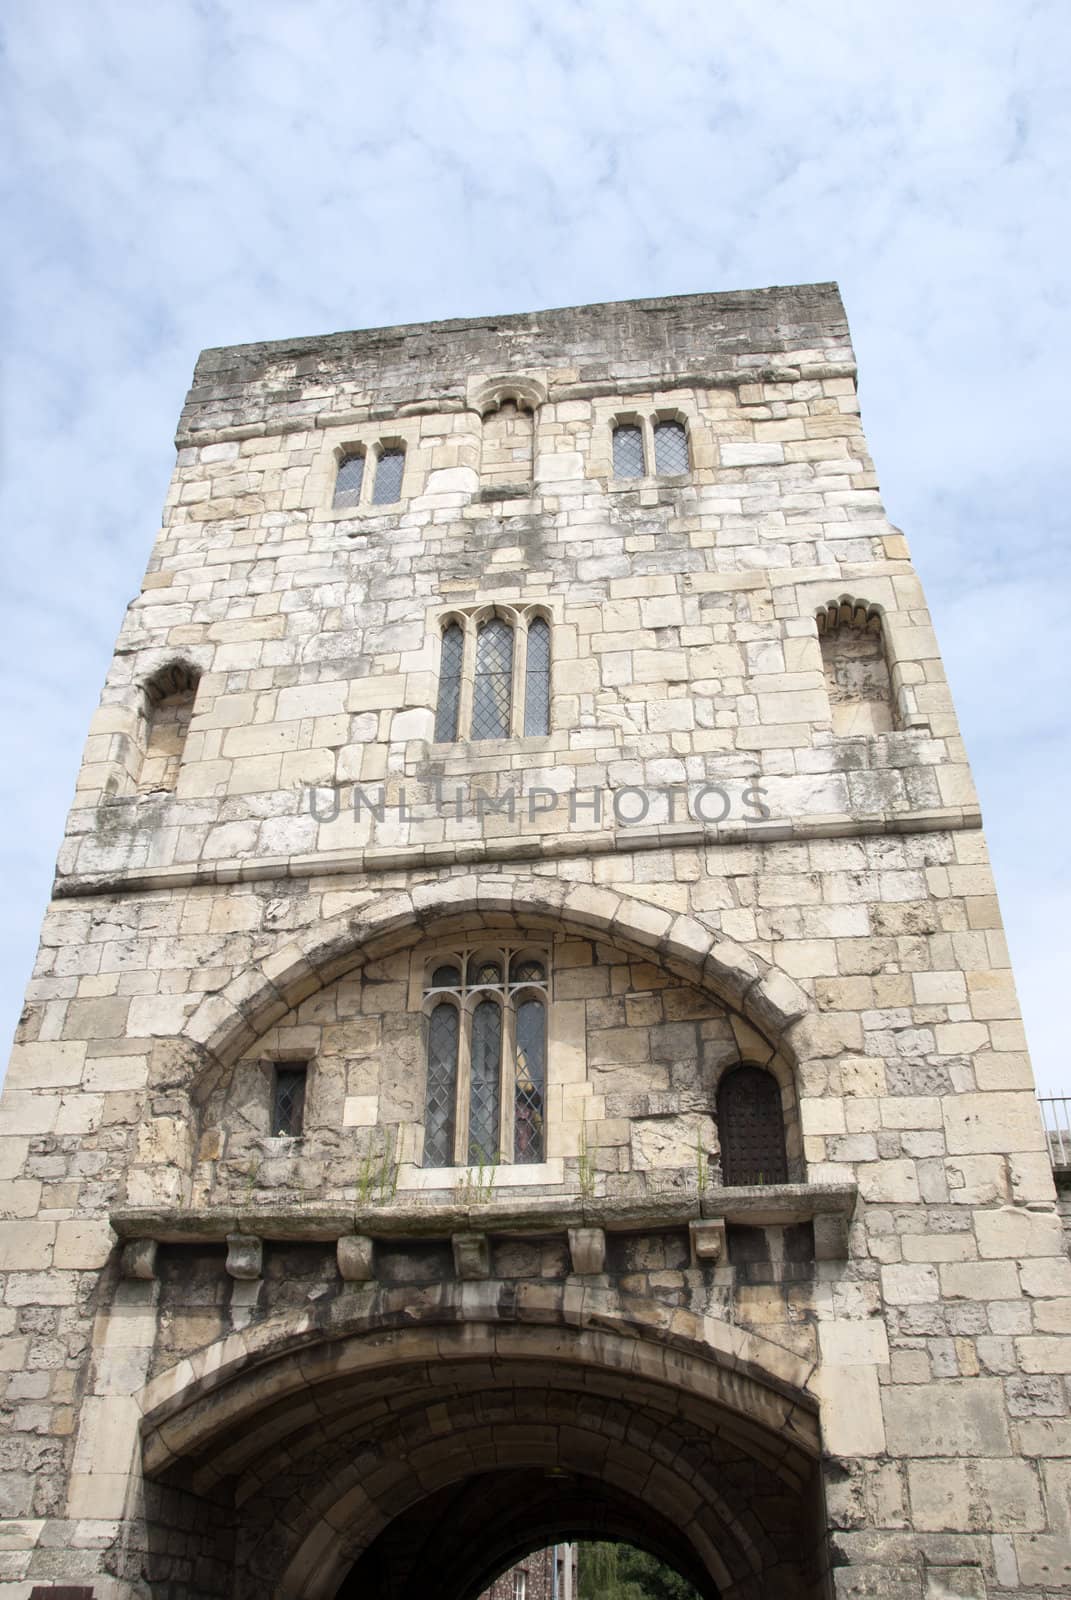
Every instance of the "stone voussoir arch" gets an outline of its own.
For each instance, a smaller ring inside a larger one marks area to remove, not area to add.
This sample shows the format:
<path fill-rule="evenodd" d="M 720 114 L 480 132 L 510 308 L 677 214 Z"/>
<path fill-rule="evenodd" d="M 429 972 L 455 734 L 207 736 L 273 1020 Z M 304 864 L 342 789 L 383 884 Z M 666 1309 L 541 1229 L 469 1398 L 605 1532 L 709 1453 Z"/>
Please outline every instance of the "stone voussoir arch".
<path fill-rule="evenodd" d="M 446 1285 L 434 1301 L 415 1303 L 404 1291 L 390 1295 L 371 1287 L 337 1301 L 324 1311 L 289 1311 L 226 1334 L 149 1380 L 138 1394 L 147 1471 L 160 1471 L 178 1458 L 210 1449 L 218 1436 L 256 1417 L 269 1390 L 274 1403 L 347 1376 L 366 1377 L 411 1362 L 537 1360 L 550 1366 L 584 1363 L 622 1379 L 635 1377 L 684 1392 L 726 1411 L 742 1427 L 763 1426 L 808 1456 L 818 1454 L 818 1398 L 812 1387 L 813 1364 L 754 1332 L 723 1320 L 631 1296 L 625 1305 L 613 1290 L 591 1288 L 567 1306 L 567 1286 L 536 1285 L 531 1305 L 522 1294 L 512 1306 L 479 1284 Z"/>
<path fill-rule="evenodd" d="M 240 1486 L 242 1500 L 256 1491 L 271 1453 L 284 1448 L 294 1468 L 330 1443 L 319 1422 L 354 1421 L 398 1404 L 398 1426 L 411 1427 L 405 1418 L 435 1412 L 440 1432 L 444 1410 L 498 1383 L 504 1396 L 546 1387 L 548 1395 L 587 1397 L 585 1412 L 598 1415 L 600 1399 L 631 1391 L 638 1404 L 664 1414 L 666 1431 L 690 1420 L 726 1437 L 796 1494 L 819 1455 L 818 1402 L 809 1388 L 811 1365 L 753 1332 L 649 1300 L 625 1306 L 611 1291 L 594 1289 L 567 1308 L 562 1285 L 556 1303 L 508 1304 L 479 1285 L 454 1285 L 444 1300 L 417 1306 L 372 1290 L 343 1297 L 326 1311 L 292 1311 L 222 1337 L 151 1380 L 136 1398 L 142 1413 L 143 1464 L 150 1478 L 178 1471 L 199 1492 L 212 1493 L 224 1478 Z M 283 1507 L 289 1552 L 277 1595 L 315 1600 L 334 1593 L 349 1563 L 389 1519 L 391 1494 L 403 1507 L 420 1486 L 402 1461 L 379 1472 L 381 1491 L 373 1495 L 359 1472 L 332 1469 L 309 1499 L 295 1492 Z M 722 1586 L 719 1550 L 733 1548 L 755 1572 L 763 1560 L 744 1506 L 707 1491 L 702 1515 L 691 1515 L 686 1533 Z M 456 1477 L 481 1463 L 463 1449 L 451 1469 Z M 555 1464 L 547 1448 L 520 1452 L 529 1464 Z M 668 1459 L 650 1463 L 655 1481 L 669 1488 Z M 512 1435 L 508 1418 L 494 1448 L 510 1456 Z M 486 1414 L 479 1413 L 474 1438 L 487 1437 Z M 690 1466 L 679 1493 L 694 1492 Z M 412 1464 L 419 1466 L 420 1439 L 412 1439 Z M 711 1517 L 722 1534 L 710 1536 Z"/>
<path fill-rule="evenodd" d="M 206 996 L 187 1020 L 183 1034 L 199 1051 L 203 1063 L 192 1086 L 197 1100 L 208 1096 L 221 1070 L 227 1070 L 257 1038 L 301 1001 L 348 972 L 429 937 L 516 925 L 604 941 L 661 965 L 685 981 L 707 991 L 746 1018 L 775 1045 L 791 1054 L 791 1031 L 813 1008 L 813 1002 L 791 977 L 690 915 L 673 913 L 631 896 L 602 887 L 499 876 L 448 877 L 391 894 L 370 896 L 366 905 L 315 925 L 270 956 L 240 971 L 224 988 Z"/>

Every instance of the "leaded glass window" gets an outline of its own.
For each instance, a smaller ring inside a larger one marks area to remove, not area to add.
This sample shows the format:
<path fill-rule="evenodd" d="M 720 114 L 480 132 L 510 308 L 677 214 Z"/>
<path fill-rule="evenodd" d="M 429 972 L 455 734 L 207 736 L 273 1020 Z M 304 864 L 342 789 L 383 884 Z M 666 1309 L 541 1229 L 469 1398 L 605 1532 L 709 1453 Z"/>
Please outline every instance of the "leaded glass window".
<path fill-rule="evenodd" d="M 496 958 L 477 955 L 470 958 L 468 963 L 467 980 L 469 987 L 498 986 L 502 981 L 502 963 Z"/>
<path fill-rule="evenodd" d="M 362 452 L 346 456 L 340 463 L 336 479 L 333 503 L 334 508 L 357 506 L 360 502 L 364 476 L 365 456 Z"/>
<path fill-rule="evenodd" d="M 493 1163 L 499 1159 L 500 1135 L 499 1125 L 501 1056 L 502 1052 L 502 1009 L 496 1001 L 488 999 L 477 1004 L 472 1019 L 468 1159 L 472 1162 Z"/>
<path fill-rule="evenodd" d="M 471 737 L 475 739 L 505 738 L 510 736 L 511 729 L 513 651 L 513 627 L 500 617 L 493 617 L 480 625 L 477 637 Z"/>
<path fill-rule="evenodd" d="M 729 1186 L 787 1183 L 787 1162 L 780 1088 L 773 1075 L 754 1065 L 742 1065 L 729 1071 L 720 1082 L 717 1099 L 717 1115 L 724 1183 Z"/>
<path fill-rule="evenodd" d="M 674 420 L 659 421 L 654 428 L 655 470 L 658 475 L 675 475 L 689 472 L 689 463 L 687 433 L 683 424 Z"/>
<path fill-rule="evenodd" d="M 510 985 L 536 983 L 543 984 L 546 980 L 545 966 L 542 960 L 527 954 L 522 954 L 513 957 L 510 963 Z"/>
<path fill-rule="evenodd" d="M 453 1163 L 458 1066 L 459 1012 L 455 1005 L 444 1001 L 434 1006 L 428 1024 L 428 1055 L 425 1126 L 424 1163 L 429 1166 L 444 1166 Z"/>
<path fill-rule="evenodd" d="M 519 1163 L 538 1163 L 544 1160 L 544 1099 L 545 1077 L 545 1008 L 541 1000 L 525 998 L 516 1009 L 514 1144 L 514 1160 Z"/>
<path fill-rule="evenodd" d="M 483 606 L 445 618 L 440 647 L 440 677 L 435 710 L 434 739 L 438 742 L 548 736 L 550 727 L 551 624 L 534 609 L 498 606 L 490 617 Z"/>
<path fill-rule="evenodd" d="M 393 447 L 382 450 L 376 462 L 372 499 L 374 504 L 391 504 L 400 500 L 405 456 L 404 449 Z"/>
<path fill-rule="evenodd" d="M 439 690 L 434 737 L 438 742 L 454 742 L 458 736 L 458 727 L 464 644 L 463 629 L 456 623 L 452 623 L 443 632 L 441 649 Z"/>
<path fill-rule="evenodd" d="M 272 1136 L 301 1136 L 303 1128 L 307 1070 L 304 1064 L 278 1065 L 274 1072 L 274 1078 L 271 1129 Z"/>
<path fill-rule="evenodd" d="M 527 640 L 525 688 L 525 709 L 524 732 L 526 736 L 544 736 L 549 734 L 550 694 L 550 626 L 544 618 L 536 617 L 529 624 Z"/>
<path fill-rule="evenodd" d="M 623 424 L 613 429 L 613 464 L 614 476 L 620 478 L 636 478 L 644 476 L 645 469 L 643 435 L 641 426 L 634 424 Z"/>
<path fill-rule="evenodd" d="M 537 947 L 505 948 L 483 945 L 436 955 L 426 963 L 424 986 L 427 1039 L 427 1073 L 424 1155 L 425 1167 L 490 1164 L 500 1161 L 534 1164 L 546 1161 L 545 1111 L 547 1058 L 548 951 Z"/>

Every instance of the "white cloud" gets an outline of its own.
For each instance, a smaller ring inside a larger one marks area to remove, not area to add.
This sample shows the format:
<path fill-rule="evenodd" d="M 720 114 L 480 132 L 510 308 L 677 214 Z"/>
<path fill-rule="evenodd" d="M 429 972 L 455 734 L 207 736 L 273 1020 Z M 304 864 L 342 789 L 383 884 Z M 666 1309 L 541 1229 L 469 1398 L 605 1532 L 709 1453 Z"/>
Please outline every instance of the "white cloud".
<path fill-rule="evenodd" d="M 1070 14 L 1059 2 L 936 7 L 928 0 L 877 0 L 861 9 L 822 0 L 636 0 L 521 0 L 505 7 L 463 0 L 376 6 L 345 0 L 194 0 L 182 6 L 59 0 L 47 8 L 8 8 L 1 103 L 9 150 L 4 261 L 9 285 L 2 445 L 3 553 L 4 878 L 8 889 L 0 1015 L 8 1026 L 18 1006 L 86 726 L 120 618 L 151 545 L 170 466 L 169 440 L 198 348 L 211 344 L 558 304 L 836 277 L 842 285 L 860 358 L 865 419 L 891 515 L 904 527 L 929 590 L 977 770 L 1039 1068 L 1051 1080 L 1065 1070 L 1049 995 L 1070 954 L 1059 894 L 1062 786 L 1067 776 L 1066 653 L 1058 615 L 1069 584 L 1062 474 L 1066 429 L 1061 405 L 1069 316 L 1067 291 Z M 1046 779 L 1023 816 L 1019 775 L 1042 770 Z"/>

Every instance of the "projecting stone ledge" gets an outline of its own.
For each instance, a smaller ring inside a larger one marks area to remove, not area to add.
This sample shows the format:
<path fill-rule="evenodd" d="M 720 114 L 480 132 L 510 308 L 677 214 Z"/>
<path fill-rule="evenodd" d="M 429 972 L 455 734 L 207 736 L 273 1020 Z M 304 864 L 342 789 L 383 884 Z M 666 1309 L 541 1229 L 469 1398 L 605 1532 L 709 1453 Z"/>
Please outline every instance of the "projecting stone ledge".
<path fill-rule="evenodd" d="M 655 1195 L 642 1198 L 504 1197 L 485 1204 L 389 1204 L 358 1209 L 312 1204 L 281 1207 L 117 1208 L 109 1220 L 123 1244 L 122 1264 L 126 1275 L 146 1276 L 155 1264 L 155 1244 L 227 1243 L 239 1276 L 252 1275 L 254 1241 L 335 1243 L 343 1277 L 357 1282 L 370 1278 L 372 1243 L 449 1239 L 464 1261 L 462 1276 L 479 1276 L 476 1245 L 471 1250 L 458 1240 L 475 1239 L 567 1236 L 576 1273 L 600 1272 L 607 1234 L 689 1228 L 694 1262 L 724 1265 L 726 1225 L 781 1226 L 810 1222 L 814 1225 L 816 1260 L 845 1259 L 848 1229 L 858 1196 L 856 1184 L 788 1184 L 714 1189 L 700 1195 Z M 234 1246 L 242 1240 L 240 1264 Z"/>

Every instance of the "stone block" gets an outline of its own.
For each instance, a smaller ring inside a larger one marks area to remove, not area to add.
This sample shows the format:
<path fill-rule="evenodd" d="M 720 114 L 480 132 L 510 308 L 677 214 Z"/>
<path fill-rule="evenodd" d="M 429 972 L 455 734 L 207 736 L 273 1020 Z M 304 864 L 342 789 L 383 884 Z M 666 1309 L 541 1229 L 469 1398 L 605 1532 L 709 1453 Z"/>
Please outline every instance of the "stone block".
<path fill-rule="evenodd" d="M 1053 1211 L 1040 1212 L 1019 1207 L 1002 1207 L 994 1210 L 980 1210 L 975 1213 L 974 1220 L 979 1253 L 983 1258 L 1011 1258 L 1051 1256 L 1059 1260 L 1063 1253 L 1063 1231 L 1060 1217 Z"/>
<path fill-rule="evenodd" d="M 47 1221 L 0 1221 L 0 1270 L 21 1273 L 32 1273 L 51 1266 L 57 1224 Z"/>
<path fill-rule="evenodd" d="M 110 1256 L 115 1236 L 106 1218 L 96 1219 L 87 1218 L 60 1221 L 57 1225 L 52 1264 L 59 1269 L 91 1270 L 103 1267 Z"/>
<path fill-rule="evenodd" d="M 911 1461 L 908 1465 L 908 1477 L 913 1525 L 921 1532 L 948 1531 L 952 1532 L 967 1531 L 972 1527 L 971 1494 L 967 1461 L 953 1460 Z"/>
<path fill-rule="evenodd" d="M 87 1045 L 81 1040 L 70 1040 L 17 1044 L 13 1048 L 5 1082 L 9 1088 L 17 1090 L 46 1089 L 75 1086 L 82 1081 Z"/>
<path fill-rule="evenodd" d="M 942 1105 L 949 1154 L 996 1154 L 1020 1151 L 1045 1150 L 1045 1141 L 1036 1100 L 1032 1093 L 992 1092 L 979 1094 L 966 1093 L 947 1096 Z"/>
<path fill-rule="evenodd" d="M 882 1396 L 889 1452 L 906 1457 L 1006 1457 L 1012 1452 L 1005 1416 L 1003 1390 L 999 1378 L 979 1377 L 917 1385 L 903 1384 L 886 1389 Z"/>

